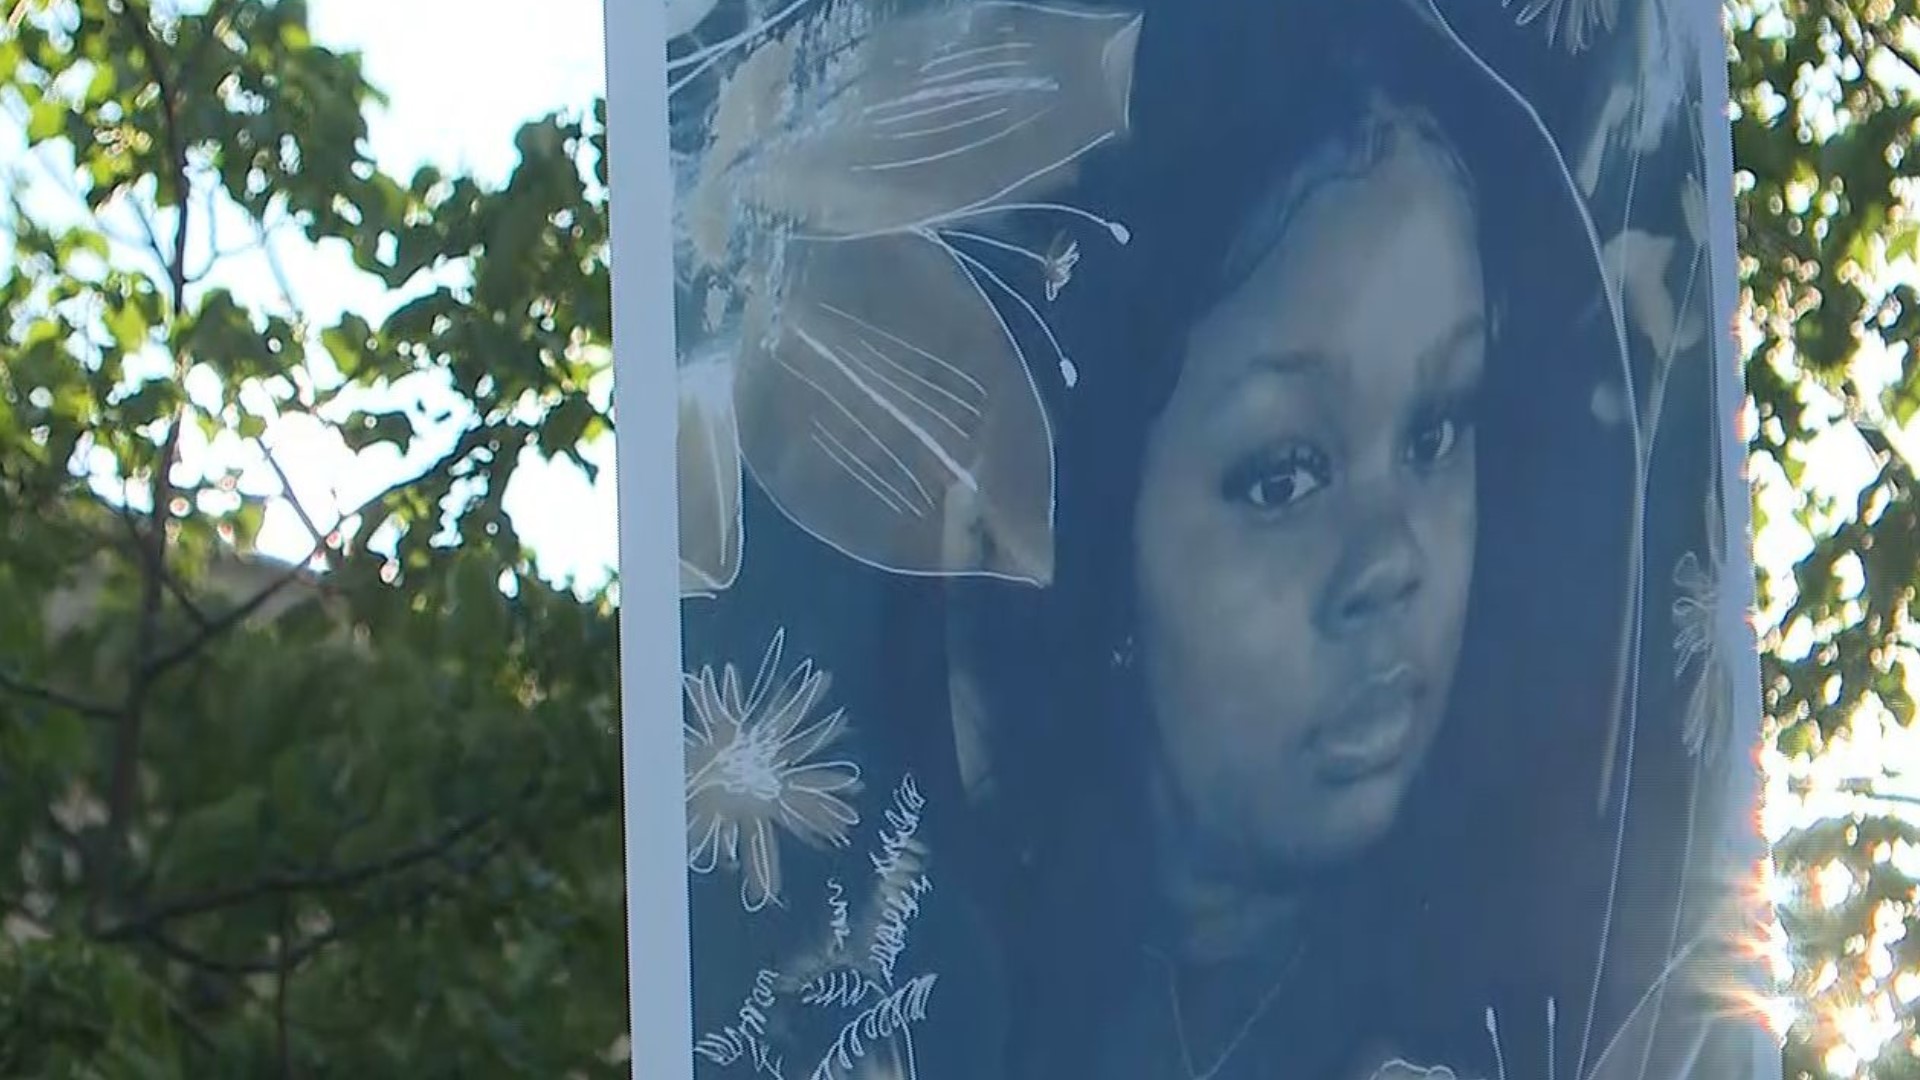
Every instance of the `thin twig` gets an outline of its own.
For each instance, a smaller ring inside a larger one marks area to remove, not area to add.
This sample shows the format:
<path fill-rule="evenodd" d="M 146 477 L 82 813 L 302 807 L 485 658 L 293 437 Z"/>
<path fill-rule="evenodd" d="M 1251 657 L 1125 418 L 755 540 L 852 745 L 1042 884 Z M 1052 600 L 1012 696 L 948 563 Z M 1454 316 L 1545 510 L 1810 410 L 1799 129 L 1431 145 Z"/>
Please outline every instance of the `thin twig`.
<path fill-rule="evenodd" d="M 161 676 L 196 656 L 215 640 L 237 627 L 261 610 L 285 589 L 309 575 L 307 564 L 323 553 L 316 547 L 305 560 L 291 565 L 244 601 L 209 618 L 192 637 L 163 652 L 157 650 L 141 667 L 146 681 L 150 684 Z"/>
<path fill-rule="evenodd" d="M 119 721 L 121 713 L 114 708 L 81 699 L 50 688 L 19 678 L 0 668 L 0 691 L 70 711 L 90 719 L 106 722 Z"/>
<path fill-rule="evenodd" d="M 152 658 L 145 667 L 150 681 L 193 658 L 214 640 L 235 628 L 260 610 L 283 590 L 309 574 L 307 567 L 313 560 L 323 557 L 338 543 L 335 539 L 348 522 L 363 517 L 395 493 L 425 482 L 469 457 L 484 441 L 489 428 L 478 426 L 468 431 L 454 448 L 416 476 L 391 485 L 350 511 L 339 516 L 339 524 L 324 534 L 324 542 L 318 543 L 301 559 L 238 605 L 213 617 L 191 638 Z"/>
<path fill-rule="evenodd" d="M 183 289 L 189 231 L 186 225 L 190 216 L 191 181 L 188 175 L 189 163 L 179 127 L 178 114 L 179 103 L 160 43 L 152 32 L 148 14 L 129 1 L 122 6 L 122 12 L 157 90 L 162 114 L 162 135 L 176 203 L 176 221 L 171 258 L 167 260 L 170 274 L 174 281 L 177 300 Z"/>
<path fill-rule="evenodd" d="M 497 841 L 476 853 L 473 859 L 458 868 L 453 878 L 427 881 L 408 891 L 394 908 L 367 913 L 358 918 L 336 924 L 291 948 L 276 949 L 273 956 L 239 961 L 215 957 L 184 945 L 166 933 L 156 930 L 143 935 L 141 939 L 172 959 L 210 973 L 239 977 L 277 974 L 281 970 L 296 970 L 324 949 L 389 917 L 396 917 L 424 907 L 451 886 L 483 869 L 504 847 L 504 841 Z"/>
<path fill-rule="evenodd" d="M 146 542 L 145 525 L 139 515 L 126 505 L 126 489 L 123 482 L 122 502 L 111 507 L 115 516 L 124 526 L 127 534 L 125 546 L 131 549 L 135 559 L 141 558 Z M 163 564 L 162 569 L 163 583 L 167 591 L 197 625 L 204 627 L 208 620 L 206 613 L 177 574 Z M 102 543 L 120 546 L 117 542 L 89 528 Z"/>
<path fill-rule="evenodd" d="M 129 202 L 129 210 L 137 220 L 146 238 L 146 243 L 159 265 L 164 276 L 169 273 L 165 246 L 160 239 L 157 226 L 152 217 L 140 206 L 136 203 Z"/>
<path fill-rule="evenodd" d="M 335 539 L 331 532 L 321 528 L 306 508 L 294 489 L 291 477 L 265 439 L 257 439 L 256 443 L 268 465 L 275 474 L 282 489 L 283 496 L 308 532 L 316 550 L 326 557 L 331 568 L 337 569 L 340 556 L 334 546 Z"/>
<path fill-rule="evenodd" d="M 1857 15 L 1844 5 L 1839 5 L 1836 16 L 1844 16 L 1866 32 L 1877 45 L 1900 62 L 1914 75 L 1920 76 L 1920 58 L 1902 46 L 1888 34 L 1885 26 L 1870 19 Z M 1863 57 L 1862 70 L 1866 68 Z"/>
<path fill-rule="evenodd" d="M 268 876 L 244 885 L 150 906 L 139 917 L 95 935 L 102 942 L 144 937 L 170 922 L 211 914 L 228 908 L 267 898 L 282 898 L 300 893 L 333 892 L 354 887 L 443 858 L 464 841 L 476 835 L 501 815 L 497 808 L 468 815 L 432 839 L 371 861 L 339 870 Z"/>
<path fill-rule="evenodd" d="M 289 1080 L 292 1076 L 288 1015 L 288 1003 L 291 966 L 288 962 L 287 947 L 291 926 L 287 905 L 283 898 L 278 910 L 278 932 L 275 951 L 278 964 L 275 980 L 274 1005 L 274 1018 L 279 1070 L 282 1080 Z"/>
<path fill-rule="evenodd" d="M 294 298 L 290 279 L 272 242 L 271 228 L 261 224 L 256 226 L 259 248 L 290 316 L 296 321 L 304 324 L 306 320 L 304 311 Z"/>
<path fill-rule="evenodd" d="M 44 180 L 71 199 L 80 211 L 93 218 L 95 227 L 112 242 L 131 248 L 140 248 L 143 242 L 137 238 L 127 236 L 106 222 L 102 213 L 89 203 L 84 193 L 79 190 L 70 179 L 60 175 L 47 160 L 45 156 L 35 151 L 26 155 L 36 165 Z M 12 101 L 4 103 L 7 117 L 23 135 L 30 120 Z M 164 254 L 149 226 L 146 233 L 149 249 L 161 263 L 164 274 Z"/>

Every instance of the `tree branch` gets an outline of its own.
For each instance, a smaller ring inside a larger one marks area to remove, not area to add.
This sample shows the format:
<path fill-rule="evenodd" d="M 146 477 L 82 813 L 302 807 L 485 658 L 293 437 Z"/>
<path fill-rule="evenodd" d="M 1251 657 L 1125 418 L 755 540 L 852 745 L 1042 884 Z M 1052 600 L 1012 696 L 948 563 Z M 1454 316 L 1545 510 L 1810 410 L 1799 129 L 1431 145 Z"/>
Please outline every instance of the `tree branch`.
<path fill-rule="evenodd" d="M 468 431 L 452 450 L 416 476 L 392 485 L 343 515 L 334 529 L 327 532 L 306 557 L 237 606 L 209 618 L 192 638 L 151 659 L 146 665 L 149 682 L 194 657 L 214 640 L 233 629 L 260 610 L 284 589 L 308 573 L 307 564 L 331 551 L 334 537 L 354 518 L 362 517 L 395 493 L 424 482 L 444 472 L 471 455 L 474 450 L 485 444 L 488 428 L 481 425 Z"/>
<path fill-rule="evenodd" d="M 1857 778 L 1842 781 L 1835 785 L 1836 789 L 1844 793 L 1870 801 L 1894 804 L 1920 806 L 1920 796 L 1897 792 L 1886 792 L 1878 790 L 1872 778 Z"/>
<path fill-rule="evenodd" d="M 169 274 L 166 245 L 160 239 L 157 227 L 152 218 L 144 209 L 137 204 L 129 202 L 129 209 L 141 227 L 146 239 L 147 246 L 153 255 L 163 274 Z"/>
<path fill-rule="evenodd" d="M 179 577 L 163 564 L 161 568 L 162 580 L 166 590 L 197 624 L 204 627 L 209 619 Z M 113 507 L 114 513 L 125 527 L 128 535 L 127 541 L 135 559 L 141 558 L 147 540 L 143 525 L 134 512 L 123 503 Z"/>
<path fill-rule="evenodd" d="M 162 48 L 150 25 L 150 13 L 141 6 L 128 2 L 121 5 L 121 11 L 157 90 L 162 114 L 162 138 L 176 203 L 176 225 L 168 270 L 177 294 L 183 292 L 186 275 L 186 252 L 189 233 L 187 225 L 190 214 L 190 183 L 185 146 L 178 119 L 179 103 Z"/>
<path fill-rule="evenodd" d="M 164 604 L 168 526 L 173 498 L 172 469 L 178 455 L 187 409 L 184 403 L 175 413 L 156 460 L 151 485 L 152 522 L 144 553 L 145 569 L 136 632 L 136 666 L 129 684 L 110 764 L 108 833 L 112 866 L 118 863 L 118 850 L 137 796 L 138 769 L 148 693 L 154 678 L 149 661 L 158 647 L 160 620 Z M 162 138 L 174 189 L 175 215 L 172 256 L 166 267 L 170 290 L 170 319 L 177 325 L 186 308 L 186 252 L 192 217 L 186 153 L 178 122 L 178 103 L 166 61 L 145 10 L 127 2 L 119 8 L 157 90 L 162 114 Z M 188 361 L 183 348 L 174 356 L 175 380 L 184 381 Z"/>
<path fill-rule="evenodd" d="M 74 697 L 56 690 L 27 681 L 0 669 L 0 690 L 9 694 L 67 710 L 90 719 L 111 722 L 119 720 L 120 714 L 118 710 Z"/>
<path fill-rule="evenodd" d="M 256 900 L 312 892 L 326 892 L 347 889 L 448 856 L 458 844 L 480 832 L 501 815 L 498 808 L 469 815 L 431 839 L 374 860 L 344 869 L 268 876 L 243 885 L 149 906 L 140 916 L 96 935 L 100 941 L 117 941 L 147 936 L 167 923 L 210 913 Z M 531 783 L 522 798 L 531 791 Z"/>
<path fill-rule="evenodd" d="M 1878 46 L 1895 58 L 1915 76 L 1920 76 L 1920 58 L 1905 48 L 1888 34 L 1886 27 L 1866 17 L 1857 15 L 1842 5 L 1841 11 L 1859 25 Z M 1864 72 L 1866 66 L 1863 59 L 1862 68 Z"/>
<path fill-rule="evenodd" d="M 458 868 L 454 878 L 427 881 L 408 891 L 395 908 L 374 912 L 329 927 L 291 948 L 277 948 L 272 956 L 238 961 L 213 956 L 184 945 L 163 931 L 155 928 L 140 937 L 163 954 L 184 964 L 210 973 L 236 977 L 275 975 L 282 971 L 296 970 L 324 949 L 386 918 L 422 908 L 456 883 L 477 873 L 503 849 L 504 841 L 496 840 Z"/>
<path fill-rule="evenodd" d="M 305 560 L 289 565 L 285 571 L 240 604 L 208 618 L 191 638 L 168 650 L 152 657 L 144 663 L 143 668 L 148 685 L 169 671 L 197 655 L 216 639 L 230 631 L 258 612 L 277 595 L 309 573 L 306 565 L 326 550 L 323 544 L 316 547 Z"/>
<path fill-rule="evenodd" d="M 263 438 L 255 440 L 264 458 L 280 483 L 284 497 L 309 534 L 317 552 L 328 558 L 330 569 L 337 569 L 339 560 L 333 546 L 334 541 L 329 531 L 321 529 L 295 492 L 291 477 L 267 442 Z"/>
<path fill-rule="evenodd" d="M 287 943 L 292 927 L 284 897 L 278 911 L 278 930 L 275 949 L 277 965 L 273 1005 L 276 1046 L 280 1078 L 289 1080 L 293 1075 L 289 1033 L 288 999 L 292 967 L 288 960 Z"/>

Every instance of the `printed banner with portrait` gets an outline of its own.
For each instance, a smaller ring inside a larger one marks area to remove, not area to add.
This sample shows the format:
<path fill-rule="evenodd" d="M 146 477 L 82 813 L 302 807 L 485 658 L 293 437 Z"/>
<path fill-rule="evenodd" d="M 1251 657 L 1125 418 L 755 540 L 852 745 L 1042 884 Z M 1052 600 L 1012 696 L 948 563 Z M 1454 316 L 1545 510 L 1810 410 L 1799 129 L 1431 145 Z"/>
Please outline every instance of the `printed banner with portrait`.
<path fill-rule="evenodd" d="M 1708 0 L 609 0 L 634 1075 L 803 1080 L 1741 1080 L 1779 1075 L 1779 1050 L 1759 1021 L 1756 760 L 1759 714 L 1733 310 L 1732 186 L 1722 28 Z"/>

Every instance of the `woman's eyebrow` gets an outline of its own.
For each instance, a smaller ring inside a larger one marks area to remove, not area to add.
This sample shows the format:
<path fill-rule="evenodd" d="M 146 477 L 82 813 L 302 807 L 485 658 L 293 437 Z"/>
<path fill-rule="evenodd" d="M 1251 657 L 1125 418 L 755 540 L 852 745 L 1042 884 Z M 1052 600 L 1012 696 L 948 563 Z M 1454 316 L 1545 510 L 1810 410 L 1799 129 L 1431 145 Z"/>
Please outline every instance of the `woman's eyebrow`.
<path fill-rule="evenodd" d="M 1418 365 L 1419 370 L 1433 372 L 1446 370 L 1464 347 L 1486 336 L 1488 323 L 1483 313 L 1475 313 L 1465 317 L 1420 354 Z"/>
<path fill-rule="evenodd" d="M 1331 364 L 1331 359 L 1327 354 L 1305 350 L 1291 350 L 1276 352 L 1264 352 L 1253 356 L 1250 366 L 1251 370 L 1269 374 L 1290 375 L 1322 375 Z"/>
<path fill-rule="evenodd" d="M 1259 353 L 1250 358 L 1246 374 L 1258 373 L 1291 376 L 1323 376 L 1344 366 L 1334 363 L 1334 357 L 1326 353 L 1310 350 L 1282 350 Z M 1421 352 L 1416 365 L 1423 370 L 1439 366 L 1452 359 L 1465 346 L 1486 335 L 1487 321 L 1483 314 L 1474 313 L 1464 317 Z"/>

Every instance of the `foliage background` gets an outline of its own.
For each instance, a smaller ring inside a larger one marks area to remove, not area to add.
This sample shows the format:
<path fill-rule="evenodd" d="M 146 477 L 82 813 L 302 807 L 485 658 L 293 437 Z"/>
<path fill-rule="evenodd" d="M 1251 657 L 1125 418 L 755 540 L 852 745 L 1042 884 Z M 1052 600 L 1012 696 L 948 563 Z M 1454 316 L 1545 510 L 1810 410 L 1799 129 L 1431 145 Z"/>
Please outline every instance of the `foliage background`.
<path fill-rule="evenodd" d="M 511 493 L 557 460 L 594 475 L 610 432 L 604 131 L 599 109 L 536 118 L 520 129 L 504 179 L 442 165 L 402 176 L 370 152 L 367 123 L 385 104 L 354 53 L 318 44 L 301 0 L 0 0 L 0 106 L 36 153 L 0 164 L 0 611 L 0 1057 L 0 1076 L 193 1078 L 266 1075 L 614 1077 L 626 1069 L 614 583 L 553 581 Z M 1920 272 L 1912 177 L 1920 118 L 1920 0 L 1731 0 L 1728 16 L 1747 377 L 1766 676 L 1768 792 L 1782 926 L 1774 942 L 1788 1075 L 1920 1077 L 1916 782 L 1914 589 L 1920 584 Z M 279 432 L 323 429 L 393 485 L 345 508 L 296 499 Z M 273 254 L 288 246 L 344 254 L 367 290 L 399 301 L 316 318 Z M 293 507 L 307 561 L 291 568 L 253 558 L 270 506 Z M 241 259 L 276 273 L 269 303 L 224 286 L 220 268 Z"/>

